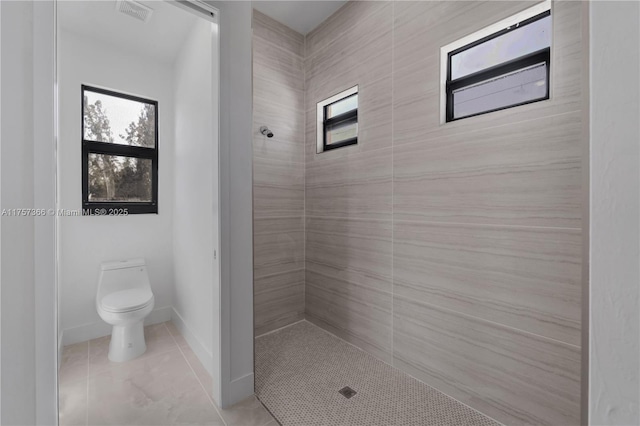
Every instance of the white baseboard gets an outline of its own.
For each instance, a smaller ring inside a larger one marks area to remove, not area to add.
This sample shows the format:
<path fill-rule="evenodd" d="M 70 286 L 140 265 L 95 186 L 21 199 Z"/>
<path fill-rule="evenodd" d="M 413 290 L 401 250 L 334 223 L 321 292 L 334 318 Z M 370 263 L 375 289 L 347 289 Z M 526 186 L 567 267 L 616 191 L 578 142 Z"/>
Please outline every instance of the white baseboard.
<path fill-rule="evenodd" d="M 72 328 L 64 329 L 60 334 L 62 346 L 66 346 L 72 344 L 82 342 L 101 337 L 111 334 L 112 328 L 111 326 L 103 321 L 86 324 Z M 165 322 L 171 320 L 172 316 L 172 309 L 169 305 L 165 307 L 156 308 L 145 318 L 144 325 L 150 325 Z"/>
<path fill-rule="evenodd" d="M 193 333 L 184 320 L 181 315 L 177 312 L 175 308 L 171 308 L 172 313 L 171 320 L 180 332 L 209 374 L 213 377 L 213 358 L 212 353 L 208 350 L 197 336 Z"/>

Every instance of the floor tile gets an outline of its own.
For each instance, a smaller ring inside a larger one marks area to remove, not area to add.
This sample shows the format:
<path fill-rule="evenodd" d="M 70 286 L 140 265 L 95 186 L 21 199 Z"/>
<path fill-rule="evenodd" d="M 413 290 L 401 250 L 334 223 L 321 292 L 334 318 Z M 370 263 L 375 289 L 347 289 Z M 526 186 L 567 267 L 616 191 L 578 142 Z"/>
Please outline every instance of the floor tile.
<path fill-rule="evenodd" d="M 60 382 L 59 389 L 59 426 L 66 426 L 87 425 L 87 380 L 85 376 L 85 379 L 71 382 Z"/>
<path fill-rule="evenodd" d="M 249 425 L 256 426 L 261 426 L 269 424 L 274 421 L 272 416 L 255 396 L 252 396 L 228 409 L 222 410 L 221 411 L 222 416 L 228 426 L 245 426 Z"/>
<path fill-rule="evenodd" d="M 213 399 L 213 381 L 211 376 L 192 350 L 187 346 L 182 348 L 181 349 L 183 354 L 186 360 L 192 369 L 196 377 L 204 388 L 208 395 Z"/>
<path fill-rule="evenodd" d="M 82 342 L 63 347 L 62 358 L 59 373 L 59 379 L 60 383 L 74 382 L 79 380 L 86 379 L 88 372 L 88 342 Z"/>
<path fill-rule="evenodd" d="M 346 426 L 403 425 L 464 425 L 497 426 L 493 420 L 332 335 L 306 321 L 291 326 L 256 339 L 256 395 L 283 426 L 342 425 Z M 358 392 L 348 400 L 337 392 L 346 385 Z"/>
<path fill-rule="evenodd" d="M 176 350 L 118 365 L 114 365 L 89 379 L 89 425 L 171 425 L 175 424 L 210 425 L 221 425 L 225 424 L 193 374 L 180 350 Z"/>
<path fill-rule="evenodd" d="M 169 322 L 164 323 L 170 334 L 174 339 L 174 340 L 178 346 L 182 348 L 187 347 L 188 347 L 188 343 L 176 326 L 172 321 L 167 321 Z"/>

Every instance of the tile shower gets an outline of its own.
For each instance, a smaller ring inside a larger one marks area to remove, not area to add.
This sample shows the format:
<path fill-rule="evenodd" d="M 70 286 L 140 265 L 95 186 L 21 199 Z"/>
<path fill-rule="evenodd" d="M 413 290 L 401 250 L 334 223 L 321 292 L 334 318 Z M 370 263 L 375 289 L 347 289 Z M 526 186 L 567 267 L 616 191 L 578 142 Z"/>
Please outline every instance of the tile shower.
<path fill-rule="evenodd" d="M 582 204 L 583 155 L 586 148 L 584 72 L 586 49 L 584 6 L 578 2 L 554 2 L 550 100 L 441 125 L 440 120 L 440 47 L 525 9 L 536 2 L 349 2 L 305 37 L 254 10 L 254 273 L 255 333 L 256 337 L 304 319 L 434 388 L 503 423 L 578 424 L 580 420 Z M 359 144 L 316 154 L 316 102 L 357 84 L 359 88 Z M 276 135 L 269 140 L 256 131 L 266 124 Z"/>

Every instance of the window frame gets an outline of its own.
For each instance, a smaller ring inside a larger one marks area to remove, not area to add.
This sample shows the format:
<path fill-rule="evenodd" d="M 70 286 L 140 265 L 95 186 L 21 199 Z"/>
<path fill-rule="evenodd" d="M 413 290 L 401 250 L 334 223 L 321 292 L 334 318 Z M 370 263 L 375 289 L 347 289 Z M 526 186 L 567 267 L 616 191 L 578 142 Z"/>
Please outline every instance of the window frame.
<path fill-rule="evenodd" d="M 108 215 L 115 210 L 127 209 L 127 214 L 158 214 L 158 143 L 159 137 L 158 128 L 159 121 L 158 102 L 153 100 L 98 87 L 82 84 L 81 89 L 81 131 L 82 151 L 81 155 L 82 161 L 82 201 L 83 215 Z M 84 99 L 85 91 L 98 93 L 129 100 L 153 105 L 155 112 L 155 147 L 153 148 L 94 141 L 85 139 L 85 129 L 84 125 L 85 111 Z M 90 154 L 98 154 L 115 155 L 141 159 L 150 159 L 152 163 L 152 185 L 151 194 L 152 200 L 148 202 L 128 202 L 124 201 L 112 202 L 105 202 L 89 201 L 89 170 L 88 163 Z"/>
<path fill-rule="evenodd" d="M 440 104 L 440 125 L 455 121 L 532 103 L 551 99 L 551 75 L 550 68 L 552 45 L 548 47 L 512 60 L 504 62 L 459 78 L 451 81 L 451 59 L 454 55 L 529 24 L 547 16 L 552 16 L 551 5 L 551 0 L 546 0 L 540 3 L 444 46 L 440 50 L 441 83 Z M 453 90 L 475 84 L 486 80 L 531 66 L 542 63 L 546 63 L 546 93 L 545 97 L 497 108 L 458 118 L 453 118 Z"/>
<path fill-rule="evenodd" d="M 353 137 L 333 144 L 327 144 L 327 131 L 330 126 L 346 123 L 354 123 L 358 124 L 358 115 L 359 105 L 355 108 L 351 110 L 327 119 L 329 107 L 337 103 L 359 94 L 358 89 L 358 85 L 356 85 L 320 102 L 317 103 L 317 153 L 320 153 L 331 150 L 357 144 L 358 140 L 358 136 Z"/>

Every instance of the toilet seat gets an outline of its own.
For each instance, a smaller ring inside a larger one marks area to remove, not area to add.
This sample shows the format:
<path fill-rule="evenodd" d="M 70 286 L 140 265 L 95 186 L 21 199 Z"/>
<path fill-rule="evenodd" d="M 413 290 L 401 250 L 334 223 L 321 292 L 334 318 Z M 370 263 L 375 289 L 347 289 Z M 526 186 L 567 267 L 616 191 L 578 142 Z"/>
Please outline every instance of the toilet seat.
<path fill-rule="evenodd" d="M 134 311 L 145 308 L 148 305 L 153 302 L 153 295 L 149 288 L 134 288 L 110 293 L 103 297 L 100 303 L 102 309 L 107 312 L 116 313 L 122 313 Z"/>

